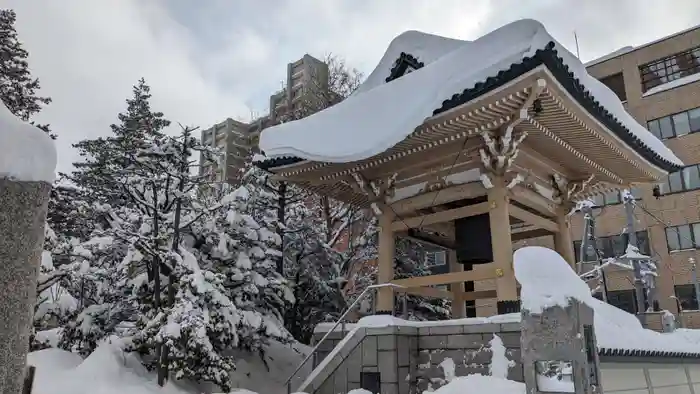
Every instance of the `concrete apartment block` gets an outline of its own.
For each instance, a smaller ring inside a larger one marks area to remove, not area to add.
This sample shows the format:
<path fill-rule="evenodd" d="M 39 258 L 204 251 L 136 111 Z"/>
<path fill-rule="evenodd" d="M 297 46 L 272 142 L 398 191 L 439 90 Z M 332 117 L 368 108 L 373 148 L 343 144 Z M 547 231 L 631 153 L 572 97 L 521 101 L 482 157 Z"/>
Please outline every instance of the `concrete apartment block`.
<path fill-rule="evenodd" d="M 287 71 L 285 81 L 285 88 L 275 93 L 270 96 L 270 114 L 254 119 L 249 124 L 229 118 L 201 132 L 201 141 L 206 145 L 218 148 L 223 155 L 222 164 L 208 163 L 200 159 L 200 174 L 210 174 L 209 182 L 237 185 L 240 180 L 243 165 L 250 156 L 258 151 L 259 136 L 263 129 L 279 123 L 279 118 L 290 110 L 298 108 L 305 95 L 317 89 L 328 89 L 328 65 L 312 56 L 305 54 L 302 58 L 287 65 Z"/>

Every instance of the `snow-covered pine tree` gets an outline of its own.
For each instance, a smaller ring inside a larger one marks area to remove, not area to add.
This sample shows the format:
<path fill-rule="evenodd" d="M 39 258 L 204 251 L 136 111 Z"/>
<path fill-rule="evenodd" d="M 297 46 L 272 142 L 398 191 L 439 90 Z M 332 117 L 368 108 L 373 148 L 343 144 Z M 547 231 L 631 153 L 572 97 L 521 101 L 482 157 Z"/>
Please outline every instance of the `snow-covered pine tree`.
<path fill-rule="evenodd" d="M 91 210 L 91 204 L 86 201 L 84 196 L 84 192 L 66 182 L 59 180 L 54 185 L 51 191 L 48 205 L 47 222 L 55 234 L 61 237 L 76 238 L 84 242 L 90 234 L 95 230 L 96 226 Z"/>
<path fill-rule="evenodd" d="M 220 203 L 221 209 L 216 211 L 195 231 L 199 233 L 200 245 L 198 249 L 202 266 L 222 274 L 224 279 L 223 285 L 228 295 L 243 317 L 238 327 L 238 348 L 264 355 L 264 349 L 271 339 L 285 341 L 290 338 L 283 326 L 283 313 L 294 301 L 293 296 L 283 276 L 277 272 L 275 260 L 280 254 L 281 241 L 275 230 L 275 212 L 271 210 L 260 210 L 259 200 L 264 198 L 264 191 L 245 184 L 225 196 Z"/>
<path fill-rule="evenodd" d="M 40 88 L 39 80 L 32 77 L 28 64 L 28 53 L 19 40 L 15 26 L 16 20 L 16 13 L 10 9 L 0 9 L 0 99 L 14 115 L 25 121 L 31 121 L 32 117 L 41 111 L 43 107 L 51 102 L 51 98 L 38 96 L 37 92 Z M 50 132 L 48 125 L 35 125 L 54 137 Z"/>
<path fill-rule="evenodd" d="M 285 325 L 295 339 L 306 344 L 310 343 L 315 325 L 325 321 L 335 321 L 346 307 L 342 290 L 345 280 L 338 268 L 342 266 L 344 256 L 328 242 L 328 234 L 325 230 L 320 216 L 310 211 L 304 202 L 300 202 L 289 212 L 284 234 L 285 250 L 285 275 L 290 279 L 296 302 L 285 314 Z M 330 242 L 338 242 L 337 237 Z"/>
<path fill-rule="evenodd" d="M 127 207 L 114 208 L 105 204 L 99 204 L 90 210 L 95 213 L 97 224 L 93 233 L 84 242 L 73 242 L 69 263 L 65 264 L 63 270 L 69 275 L 63 284 L 77 300 L 78 306 L 76 313 L 63 326 L 59 347 L 87 356 L 94 351 L 100 341 L 111 335 L 122 335 L 124 331 L 134 326 L 138 317 L 135 299 L 140 293 L 147 293 L 142 285 L 146 283 L 145 273 L 134 271 L 135 261 L 142 261 L 143 257 L 136 246 L 145 241 L 139 230 L 142 223 L 142 217 L 139 212 Z"/>
<path fill-rule="evenodd" d="M 109 204 L 113 206 L 133 203 L 125 200 L 121 191 L 122 186 L 116 177 L 133 164 L 133 159 L 139 150 L 146 147 L 147 140 L 157 138 L 164 138 L 164 129 L 170 125 L 170 121 L 164 118 L 163 112 L 152 111 L 150 104 L 151 93 L 149 86 L 142 77 L 133 88 L 133 96 L 126 100 L 127 108 L 125 112 L 118 114 L 119 123 L 111 125 L 111 136 L 83 140 L 73 145 L 78 151 L 83 161 L 73 163 L 75 170 L 65 177 L 88 195 L 91 200 Z"/>

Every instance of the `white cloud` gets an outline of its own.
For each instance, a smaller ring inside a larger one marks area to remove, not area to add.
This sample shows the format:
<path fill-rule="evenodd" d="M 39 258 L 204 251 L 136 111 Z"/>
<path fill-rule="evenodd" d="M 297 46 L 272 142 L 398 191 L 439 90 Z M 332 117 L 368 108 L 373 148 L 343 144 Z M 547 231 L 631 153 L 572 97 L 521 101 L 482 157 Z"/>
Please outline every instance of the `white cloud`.
<path fill-rule="evenodd" d="M 127 0 L 6 0 L 2 6 L 17 10 L 20 37 L 30 52 L 30 62 L 34 75 L 41 79 L 44 94 L 55 99 L 38 120 L 51 123 L 59 138 L 59 169 L 66 171 L 77 157 L 69 145 L 81 139 L 106 134 L 139 77 L 145 77 L 153 90 L 153 108 L 164 112 L 171 120 L 206 127 L 227 117 L 249 117 L 248 105 L 259 111 L 264 110 L 267 95 L 279 87 L 288 63 L 307 53 L 318 56 L 331 52 L 344 56 L 349 64 L 369 73 L 391 40 L 401 32 L 412 29 L 466 39 L 473 39 L 496 27 L 518 18 L 528 17 L 540 20 L 560 42 L 573 49 L 573 31 L 578 31 L 583 60 L 594 58 L 626 45 L 637 45 L 700 23 L 700 3 L 696 0 L 669 0 L 662 3 L 643 0 L 619 0 L 603 2 L 583 2 L 579 0 L 535 0 L 524 2 L 505 0 L 335 0 L 273 0 L 253 2 L 165 0 L 153 1 Z"/>

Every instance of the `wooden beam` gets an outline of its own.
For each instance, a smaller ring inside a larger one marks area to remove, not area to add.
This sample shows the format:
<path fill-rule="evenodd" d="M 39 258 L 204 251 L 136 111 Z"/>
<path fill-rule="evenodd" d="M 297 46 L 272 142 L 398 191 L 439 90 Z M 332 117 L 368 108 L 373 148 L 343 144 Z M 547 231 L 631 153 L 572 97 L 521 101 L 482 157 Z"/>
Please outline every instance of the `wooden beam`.
<path fill-rule="evenodd" d="M 436 232 L 447 235 L 454 233 L 454 222 L 443 222 L 441 223 L 434 223 L 429 225 L 425 225 L 421 226 L 427 230 Z M 443 212 L 446 210 L 439 210 L 438 212 Z"/>
<path fill-rule="evenodd" d="M 458 185 L 450 186 L 440 190 L 425 193 L 394 202 L 390 205 L 396 213 L 400 215 L 416 211 L 416 210 L 443 204 L 463 199 L 468 199 L 486 195 L 486 191 L 481 182 L 472 182 Z"/>
<path fill-rule="evenodd" d="M 421 231 L 417 229 L 411 229 L 405 232 L 401 232 L 397 233 L 397 236 L 414 240 L 420 242 L 429 244 L 447 249 L 455 249 L 456 245 L 452 240 L 445 237 L 441 237 L 437 235 Z"/>
<path fill-rule="evenodd" d="M 509 194 L 510 198 L 522 204 L 532 208 L 548 216 L 555 216 L 557 213 L 556 208 L 557 204 L 553 201 L 526 187 L 521 184 L 519 184 L 510 189 Z"/>
<path fill-rule="evenodd" d="M 404 231 L 412 228 L 416 228 L 422 226 L 428 226 L 432 224 L 446 222 L 465 217 L 475 216 L 481 214 L 486 214 L 489 210 L 489 204 L 485 202 L 431 214 L 398 220 L 393 222 L 391 227 L 393 231 Z"/>
<path fill-rule="evenodd" d="M 413 295 L 431 298 L 446 299 L 452 300 L 453 296 L 451 292 L 431 287 L 412 287 L 410 288 L 396 288 L 397 292 L 407 293 Z"/>
<path fill-rule="evenodd" d="M 556 222 L 538 215 L 534 214 L 516 206 L 511 203 L 509 207 L 509 212 L 510 216 L 514 217 L 536 227 L 550 231 L 554 233 L 559 232 L 559 227 Z"/>
<path fill-rule="evenodd" d="M 478 281 L 492 279 L 496 277 L 496 273 L 493 264 L 483 264 L 470 271 L 466 271 L 443 274 L 394 280 L 391 283 L 409 288 L 416 287 L 423 287 L 473 281 Z"/>
<path fill-rule="evenodd" d="M 458 300 L 463 302 L 468 301 L 473 301 L 481 299 L 487 299 L 496 298 L 497 294 L 496 290 L 483 290 L 485 291 L 462 292 L 458 295 Z"/>
<path fill-rule="evenodd" d="M 536 238 L 544 236 L 553 235 L 549 230 L 539 228 L 535 226 L 527 226 L 519 229 L 512 230 L 511 234 L 511 238 L 512 242 L 516 242 L 522 240 Z"/>

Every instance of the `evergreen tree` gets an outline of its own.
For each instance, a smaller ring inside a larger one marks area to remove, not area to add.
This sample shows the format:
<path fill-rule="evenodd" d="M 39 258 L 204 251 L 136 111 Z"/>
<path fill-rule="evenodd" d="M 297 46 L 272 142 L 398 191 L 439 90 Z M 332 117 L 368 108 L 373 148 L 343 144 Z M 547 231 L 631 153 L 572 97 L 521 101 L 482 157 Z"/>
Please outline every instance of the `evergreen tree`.
<path fill-rule="evenodd" d="M 0 9 L 0 99 L 14 115 L 25 121 L 30 121 L 32 117 L 41 111 L 43 106 L 51 102 L 51 98 L 38 96 L 37 92 L 40 88 L 39 80 L 31 75 L 27 59 L 29 55 L 19 40 L 15 26 L 16 14 L 12 9 Z M 54 138 L 56 137 L 50 133 L 48 125 L 36 125 L 48 133 Z"/>
<path fill-rule="evenodd" d="M 147 147 L 149 139 L 162 139 L 164 135 L 164 129 L 170 125 L 170 121 L 164 118 L 163 112 L 151 111 L 150 100 L 151 96 L 150 88 L 142 77 L 133 88 L 133 96 L 126 100 L 127 106 L 126 111 L 118 115 L 119 123 L 111 125 L 111 135 L 94 139 L 83 140 L 73 145 L 78 151 L 83 161 L 74 163 L 75 171 L 67 177 L 78 187 L 86 192 L 92 200 L 115 205 L 129 204 L 134 202 L 125 200 L 121 185 L 117 177 L 122 174 L 131 166 L 139 151 Z"/>

